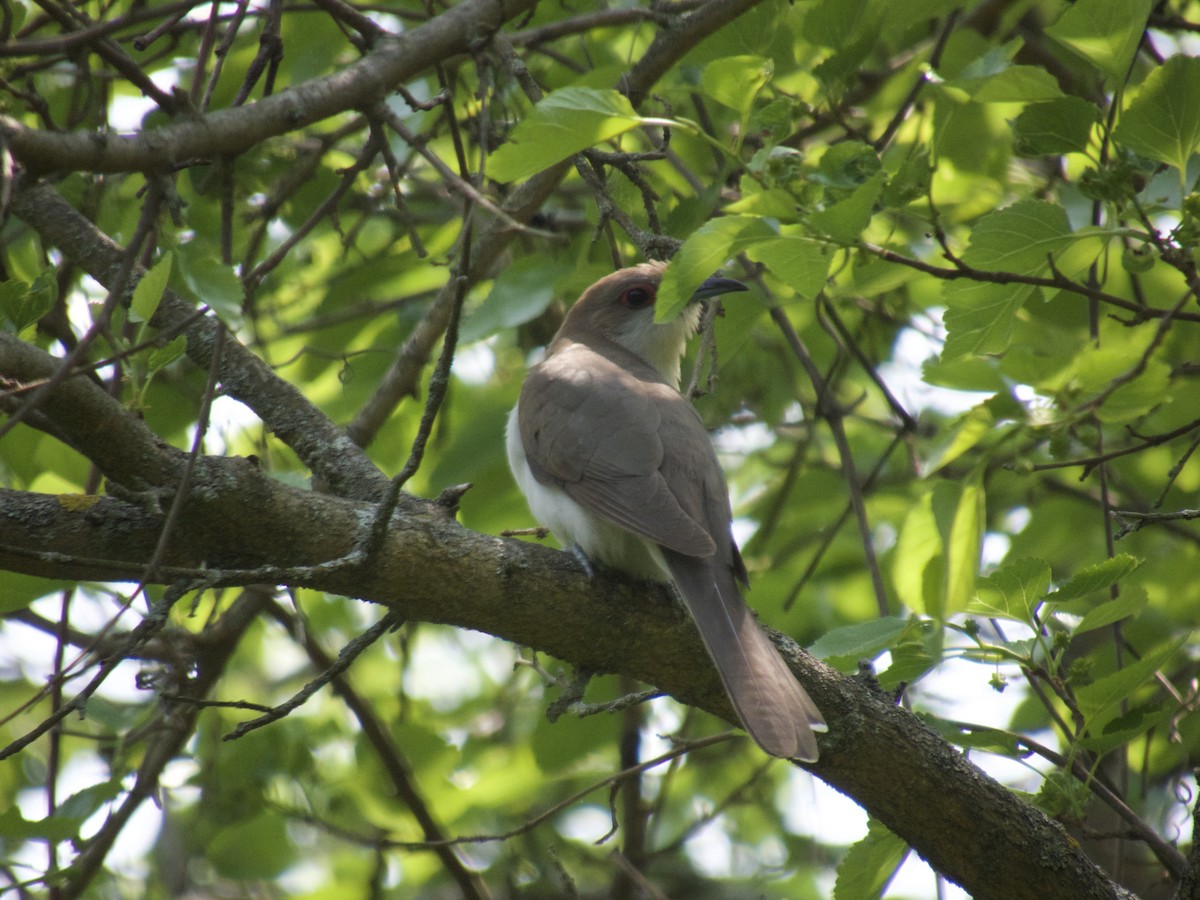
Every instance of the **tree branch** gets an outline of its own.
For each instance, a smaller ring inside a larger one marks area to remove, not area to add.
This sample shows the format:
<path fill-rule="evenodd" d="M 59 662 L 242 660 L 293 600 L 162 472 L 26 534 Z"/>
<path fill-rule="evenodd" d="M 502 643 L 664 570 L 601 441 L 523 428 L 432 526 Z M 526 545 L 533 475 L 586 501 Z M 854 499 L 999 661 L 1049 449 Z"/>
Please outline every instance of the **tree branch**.
<path fill-rule="evenodd" d="M 475 629 L 552 654 L 580 668 L 625 674 L 658 687 L 681 701 L 734 721 L 731 708 L 693 628 L 665 590 L 605 574 L 590 581 L 567 553 L 469 531 L 431 507 L 398 514 L 370 568 L 331 566 L 298 570 L 292 585 L 378 601 L 408 619 Z M 987 776 L 914 717 L 871 688 L 808 657 L 786 638 L 777 636 L 785 655 L 831 723 L 814 774 L 851 796 L 917 850 L 934 867 L 981 899 L 1129 897 L 1090 862 L 1059 826 Z M 216 583 L 234 584 L 242 567 L 275 563 L 313 566 L 348 554 L 371 506 L 287 487 L 238 460 L 209 460 L 201 469 L 221 470 L 221 476 L 197 485 L 165 557 L 170 564 L 205 566 Z M 157 541 L 162 518 L 108 497 L 84 512 L 66 509 L 52 496 L 0 490 L 0 567 L 37 575 L 118 581 L 136 578 Z M 38 555 L 47 545 L 58 548 L 52 561 Z"/>
<path fill-rule="evenodd" d="M 465 0 L 422 25 L 400 35 L 381 39 L 370 53 L 340 71 L 297 85 L 254 103 L 181 119 L 169 125 L 132 135 L 77 132 L 62 133 L 30 128 L 12 117 L 0 116 L 0 130 L 14 156 L 28 172 L 79 171 L 108 172 L 169 172 L 183 165 L 241 153 L 269 138 L 287 133 L 353 109 L 368 108 L 385 99 L 398 85 L 440 61 L 465 52 L 506 21 L 531 9 L 536 0 Z"/>

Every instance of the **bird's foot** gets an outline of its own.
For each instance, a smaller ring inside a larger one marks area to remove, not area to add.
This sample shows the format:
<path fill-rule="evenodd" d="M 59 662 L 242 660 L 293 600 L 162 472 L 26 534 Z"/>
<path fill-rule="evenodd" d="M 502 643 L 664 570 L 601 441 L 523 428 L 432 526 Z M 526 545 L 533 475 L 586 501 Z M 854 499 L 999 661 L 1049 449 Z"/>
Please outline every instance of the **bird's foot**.
<path fill-rule="evenodd" d="M 572 543 L 566 549 L 576 560 L 590 581 L 596 579 L 596 571 L 592 563 L 580 545 L 576 543 Z"/>

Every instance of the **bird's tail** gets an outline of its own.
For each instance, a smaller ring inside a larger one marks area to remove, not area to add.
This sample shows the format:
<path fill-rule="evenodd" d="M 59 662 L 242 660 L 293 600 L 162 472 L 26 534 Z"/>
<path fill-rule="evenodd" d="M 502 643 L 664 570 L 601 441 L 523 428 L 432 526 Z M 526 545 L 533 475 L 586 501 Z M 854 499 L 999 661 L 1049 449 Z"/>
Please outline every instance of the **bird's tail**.
<path fill-rule="evenodd" d="M 826 730 L 825 722 L 816 705 L 796 679 L 741 597 L 730 569 L 713 558 L 703 559 L 685 556 L 663 548 L 665 560 L 744 727 L 765 752 L 773 756 L 815 763 L 819 753 L 814 732 Z"/>

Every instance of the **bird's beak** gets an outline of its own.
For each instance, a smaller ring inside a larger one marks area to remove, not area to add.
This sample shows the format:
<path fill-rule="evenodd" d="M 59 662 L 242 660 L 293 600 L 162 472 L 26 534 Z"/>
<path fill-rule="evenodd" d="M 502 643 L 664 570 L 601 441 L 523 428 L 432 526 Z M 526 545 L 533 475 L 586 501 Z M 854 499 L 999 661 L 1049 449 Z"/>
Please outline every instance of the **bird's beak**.
<path fill-rule="evenodd" d="M 749 291 L 749 288 L 743 283 L 734 279 L 714 275 L 706 279 L 698 288 L 692 296 L 691 302 L 697 302 L 728 293 Z"/>

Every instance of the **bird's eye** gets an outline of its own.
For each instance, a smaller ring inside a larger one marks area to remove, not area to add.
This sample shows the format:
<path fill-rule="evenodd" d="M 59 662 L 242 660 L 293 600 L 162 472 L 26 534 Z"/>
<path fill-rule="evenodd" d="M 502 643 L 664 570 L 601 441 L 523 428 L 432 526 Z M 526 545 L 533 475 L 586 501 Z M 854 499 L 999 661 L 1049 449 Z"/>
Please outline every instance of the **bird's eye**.
<path fill-rule="evenodd" d="M 627 308 L 637 310 L 651 306 L 655 302 L 656 293 L 653 287 L 648 285 L 638 285 L 627 289 L 619 296 L 619 303 Z"/>

